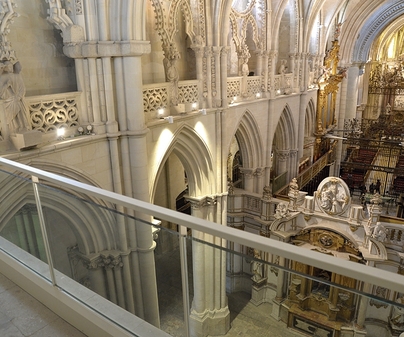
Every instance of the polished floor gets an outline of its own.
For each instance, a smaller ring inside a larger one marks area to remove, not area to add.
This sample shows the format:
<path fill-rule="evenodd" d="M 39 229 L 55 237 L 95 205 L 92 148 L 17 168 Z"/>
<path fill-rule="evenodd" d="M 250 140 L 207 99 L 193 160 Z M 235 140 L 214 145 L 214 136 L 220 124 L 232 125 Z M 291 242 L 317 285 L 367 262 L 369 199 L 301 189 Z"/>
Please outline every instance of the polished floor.
<path fill-rule="evenodd" d="M 0 337 L 84 337 L 86 336 L 58 316 L 22 289 L 0 273 Z"/>

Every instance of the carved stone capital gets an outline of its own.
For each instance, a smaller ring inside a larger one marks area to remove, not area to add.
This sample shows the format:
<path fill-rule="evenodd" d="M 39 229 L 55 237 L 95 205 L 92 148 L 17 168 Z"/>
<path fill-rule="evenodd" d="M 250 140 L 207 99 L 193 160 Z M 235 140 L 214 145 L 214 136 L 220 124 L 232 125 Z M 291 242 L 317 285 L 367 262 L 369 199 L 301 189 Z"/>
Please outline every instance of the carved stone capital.
<path fill-rule="evenodd" d="M 251 168 L 240 168 L 240 172 L 246 177 L 244 178 L 251 179 L 254 177 L 255 170 Z"/>
<path fill-rule="evenodd" d="M 289 158 L 290 154 L 290 150 L 276 150 L 276 154 L 279 161 L 285 161 Z"/>

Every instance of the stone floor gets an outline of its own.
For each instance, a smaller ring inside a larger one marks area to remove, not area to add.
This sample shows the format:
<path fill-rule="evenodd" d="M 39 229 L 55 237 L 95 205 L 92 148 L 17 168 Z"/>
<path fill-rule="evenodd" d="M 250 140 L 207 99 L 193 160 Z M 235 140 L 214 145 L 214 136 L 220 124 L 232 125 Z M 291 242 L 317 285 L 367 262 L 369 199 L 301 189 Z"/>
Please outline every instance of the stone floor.
<path fill-rule="evenodd" d="M 86 336 L 54 313 L 0 273 L 0 336 L 5 337 L 84 337 Z"/>

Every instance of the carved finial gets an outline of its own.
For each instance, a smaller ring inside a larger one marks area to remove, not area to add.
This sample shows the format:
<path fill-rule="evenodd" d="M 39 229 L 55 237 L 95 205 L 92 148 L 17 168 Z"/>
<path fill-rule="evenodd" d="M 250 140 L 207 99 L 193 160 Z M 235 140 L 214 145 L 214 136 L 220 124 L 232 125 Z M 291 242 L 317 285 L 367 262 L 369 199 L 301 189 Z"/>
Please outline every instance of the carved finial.
<path fill-rule="evenodd" d="M 11 44 L 8 40 L 7 37 L 10 31 L 9 25 L 15 21 L 12 20 L 20 15 L 14 11 L 14 8 L 17 7 L 13 0 L 0 0 L 0 23 L 1 21 L 0 28 L 0 60 L 5 60 L 14 61 L 16 60 L 15 51 L 12 49 Z"/>

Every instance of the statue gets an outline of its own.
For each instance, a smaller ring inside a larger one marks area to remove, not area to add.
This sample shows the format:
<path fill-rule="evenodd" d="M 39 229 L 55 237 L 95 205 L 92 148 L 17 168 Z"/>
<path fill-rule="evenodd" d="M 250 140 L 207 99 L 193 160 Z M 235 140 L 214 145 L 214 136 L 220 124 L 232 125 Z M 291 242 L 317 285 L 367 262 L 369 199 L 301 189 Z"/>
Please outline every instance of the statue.
<path fill-rule="evenodd" d="M 288 207 L 286 203 L 282 202 L 278 204 L 276 208 L 275 218 L 279 219 L 284 218 L 288 216 Z"/>
<path fill-rule="evenodd" d="M 375 227 L 373 229 L 372 233 L 372 237 L 376 239 L 380 242 L 384 242 L 386 240 L 387 234 L 387 229 L 379 222 L 377 222 Z"/>
<path fill-rule="evenodd" d="M 262 199 L 266 201 L 270 201 L 272 197 L 272 190 L 271 186 L 267 185 L 265 186 L 264 186 L 263 190 L 263 194 Z"/>
<path fill-rule="evenodd" d="M 256 260 L 252 260 L 252 271 L 253 275 L 251 279 L 255 282 L 257 283 L 263 279 L 263 266 L 261 261 Z M 257 259 L 261 259 L 261 256 L 258 250 L 254 249 L 254 258 Z"/>
<path fill-rule="evenodd" d="M 0 98 L 5 101 L 5 118 L 11 135 L 18 132 L 27 131 L 31 129 L 28 116 L 29 112 L 28 108 L 24 100 L 25 94 L 25 86 L 20 73 L 21 69 L 21 65 L 18 61 L 13 65 L 11 61 L 4 61 L 0 66 Z"/>

